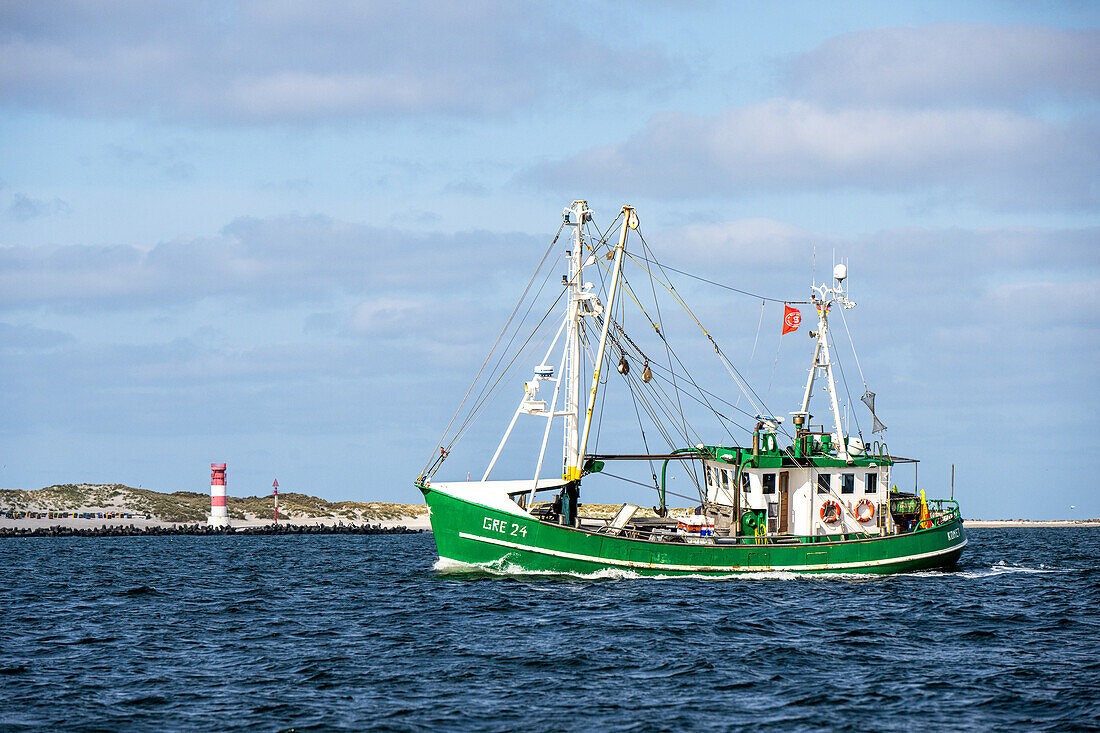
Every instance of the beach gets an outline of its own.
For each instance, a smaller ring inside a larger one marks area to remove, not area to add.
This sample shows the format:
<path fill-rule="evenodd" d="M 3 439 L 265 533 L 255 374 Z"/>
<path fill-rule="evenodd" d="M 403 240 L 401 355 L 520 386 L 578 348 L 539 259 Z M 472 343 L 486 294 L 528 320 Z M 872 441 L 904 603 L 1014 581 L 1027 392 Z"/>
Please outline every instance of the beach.
<path fill-rule="evenodd" d="M 171 522 L 135 513 L 132 518 L 121 517 L 88 519 L 71 517 L 11 518 L 0 516 L 0 529 L 44 529 L 54 527 L 62 527 L 78 529 L 97 529 L 107 527 L 164 528 L 177 528 L 205 523 L 205 521 Z M 335 516 L 280 516 L 279 524 L 302 526 L 372 526 L 385 528 L 404 527 L 408 529 L 431 529 L 426 507 L 419 507 L 423 511 L 417 512 L 415 504 L 408 515 L 388 518 L 365 518 L 358 520 Z M 272 519 L 246 515 L 243 519 L 234 517 L 230 521 L 230 527 L 241 529 L 274 525 Z M 100 507 L 82 507 L 70 511 L 77 514 L 94 513 L 111 513 Z"/>
<path fill-rule="evenodd" d="M 1005 520 L 964 520 L 964 526 L 971 528 L 1029 528 L 1078 527 L 1095 527 L 1100 526 L 1100 518 L 1078 520 L 1025 520 L 1021 519 Z"/>

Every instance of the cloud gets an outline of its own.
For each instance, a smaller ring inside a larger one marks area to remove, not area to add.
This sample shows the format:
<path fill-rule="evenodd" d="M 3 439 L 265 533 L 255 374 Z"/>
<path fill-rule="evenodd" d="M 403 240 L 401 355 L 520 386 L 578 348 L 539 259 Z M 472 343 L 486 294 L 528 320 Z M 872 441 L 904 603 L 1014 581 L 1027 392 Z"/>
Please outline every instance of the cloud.
<path fill-rule="evenodd" d="M 1035 281 L 1010 283 L 995 287 L 983 294 L 983 309 L 989 314 L 1015 313 L 1018 320 L 1028 325 L 1037 325 L 1042 328 L 1088 326 L 1095 328 L 1100 324 L 1100 279 L 1094 277 L 1083 281 L 1067 282 Z"/>
<path fill-rule="evenodd" d="M 699 262 L 710 260 L 722 262 L 735 258 L 738 263 L 758 264 L 781 264 L 788 261 L 788 257 L 813 242 L 828 241 L 821 236 L 785 222 L 760 218 L 753 218 L 726 222 L 689 225 L 666 231 L 662 236 L 676 243 L 678 254 Z"/>
<path fill-rule="evenodd" d="M 1094 172 L 1100 167 L 1100 125 L 1096 119 L 1050 122 L 1003 110 L 952 109 L 834 108 L 800 100 L 776 99 L 727 110 L 714 117 L 671 112 L 653 117 L 638 133 L 621 143 L 590 149 L 568 159 L 540 164 L 520 174 L 522 180 L 549 187 L 570 187 L 579 181 L 622 194 L 680 198 L 740 194 L 759 190 L 778 191 L 856 188 L 881 192 L 936 190 L 992 206 L 1090 208 L 1100 203 Z"/>
<path fill-rule="evenodd" d="M 340 0 L 316 3 L 247 1 L 230 7 L 203 3 L 89 3 L 74 1 L 46 6 L 34 4 L 7 6 L 0 15 L 0 94 L 7 102 L 34 109 L 98 115 L 157 115 L 173 119 L 225 122 L 292 122 L 381 117 L 422 113 L 475 115 L 507 112 L 536 101 L 547 89 L 581 85 L 593 89 L 619 89 L 666 82 L 675 64 L 653 46 L 615 46 L 569 23 L 557 9 L 541 4 L 476 0 L 465 2 L 362 3 Z"/>
<path fill-rule="evenodd" d="M 1100 169 L 1100 120 L 1095 111 L 1100 95 L 1100 30 L 1070 30 L 1036 26 L 936 24 L 912 28 L 877 28 L 838 36 L 786 62 L 783 71 L 789 94 L 704 115 L 673 111 L 656 114 L 627 139 L 529 167 L 517 179 L 545 187 L 572 189 L 581 184 L 624 195 L 684 198 L 739 196 L 746 193 L 841 190 L 918 194 L 921 201 L 970 203 L 993 208 L 1081 210 L 1094 208 L 1100 201 L 1095 171 Z"/>
<path fill-rule="evenodd" d="M 12 324 L 0 322 L 0 351 L 9 352 L 49 351 L 72 343 L 76 340 L 71 334 L 52 329 L 47 329 L 34 326 Z"/>
<path fill-rule="evenodd" d="M 354 311 L 350 326 L 355 333 L 368 336 L 393 335 L 424 327 L 431 319 L 433 314 L 439 312 L 438 306 L 432 307 L 416 301 L 391 298 L 381 298 L 361 303 Z"/>
<path fill-rule="evenodd" d="M 56 197 L 49 200 L 41 200 L 32 198 L 22 193 L 15 193 L 5 212 L 8 217 L 17 221 L 24 222 L 39 218 L 46 218 L 61 215 L 68 215 L 71 211 L 71 206 L 65 201 Z"/>
<path fill-rule="evenodd" d="M 343 468 L 318 470 L 321 491 L 347 492 L 364 465 L 387 467 L 370 475 L 373 491 L 416 473 L 510 311 L 499 301 L 517 295 L 547 242 L 530 237 L 480 233 L 420 234 L 348 224 L 318 216 L 237 220 L 215 236 L 175 240 L 152 247 L 0 248 L 4 316 L 0 331 L 0 381 L 19 387 L 0 392 L 0 405 L 11 418 L 0 431 L 38 466 L 49 465 L 57 444 L 77 446 L 97 435 L 102 472 L 127 461 L 138 444 L 159 458 L 138 471 L 153 476 L 185 475 L 198 455 L 227 455 L 240 466 L 250 451 L 311 448 L 296 462 L 313 466 L 330 461 Z M 922 483 L 958 454 L 983 471 L 1003 464 L 1010 447 L 1087 434 L 1088 406 L 1098 398 L 1093 366 L 1100 354 L 1100 228 L 894 228 L 849 238 L 767 219 L 748 219 L 645 232 L 650 246 L 664 263 L 772 297 L 804 300 L 816 243 L 819 276 L 829 268 L 829 249 L 850 260 L 849 287 L 860 308 L 844 313 L 895 450 L 922 456 Z M 804 308 L 801 335 L 779 336 L 780 303 L 767 303 L 671 273 L 677 291 L 775 413 L 797 406 L 810 353 L 810 310 Z M 661 310 L 662 330 L 702 386 L 734 401 L 737 392 L 698 326 L 671 301 Z M 514 409 L 525 373 L 549 345 L 532 343 L 463 445 L 469 457 L 491 452 Z M 603 424 L 605 445 L 631 445 L 634 415 L 626 394 L 613 382 L 607 401 L 625 401 Z M 841 387 L 858 401 L 860 381 L 840 318 L 833 315 L 835 354 L 845 372 Z M 623 322 L 637 345 L 659 363 L 665 354 L 656 335 L 635 312 Z M 709 435 L 721 434 L 704 411 L 688 400 L 687 417 Z M 65 455 L 77 474 L 97 464 L 75 447 Z M 628 282 L 645 302 L 641 267 L 627 262 Z M 35 268 L 11 275 L 13 249 Z M 345 293 L 315 308 L 311 292 Z M 25 277 L 32 281 L 15 299 L 6 294 Z M 225 298 L 248 298 L 248 307 L 226 308 Z M 339 449 L 351 435 L 365 446 L 354 451 Z M 209 300 L 173 315 L 172 304 Z M 543 296 L 559 294 L 554 277 Z"/>
<path fill-rule="evenodd" d="M 172 180 L 180 181 L 193 178 L 196 170 L 194 165 L 183 160 L 184 151 L 179 148 L 183 146 L 162 146 L 152 149 L 139 150 L 131 147 L 110 144 L 106 149 L 107 156 L 114 164 L 124 168 L 144 168 L 155 171 Z"/>
<path fill-rule="evenodd" d="M 42 306 L 117 308 L 155 308 L 178 303 L 191 303 L 212 297 L 240 297 L 263 303 L 309 302 L 336 293 L 472 288 L 492 286 L 495 278 L 504 278 L 536 261 L 545 245 L 526 235 L 479 232 L 418 234 L 396 229 L 344 223 L 320 215 L 237 219 L 215 236 L 183 238 L 144 248 L 128 245 L 94 246 L 0 246 L 0 306 L 26 308 Z"/>
<path fill-rule="evenodd" d="M 874 28 L 832 37 L 812 51 L 795 56 L 786 67 L 786 80 L 797 93 L 824 104 L 845 104 L 961 106 L 1012 106 L 1052 100 L 1072 101 L 1100 99 L 1100 29 L 1079 30 L 1037 26 L 1007 26 L 941 23 L 916 27 Z"/>
<path fill-rule="evenodd" d="M 879 300 L 878 309 L 911 309 L 911 298 L 928 296 L 929 302 L 920 306 L 923 314 L 937 313 L 952 321 L 960 311 L 959 298 L 968 298 L 969 307 L 996 321 L 992 308 L 1020 307 L 1021 302 L 1034 309 L 1027 323 L 1055 318 L 1069 318 L 1074 322 L 1100 323 L 1100 290 L 1092 289 L 1100 272 L 1100 227 L 1067 229 L 1017 226 L 976 229 L 920 227 L 892 228 L 855 237 L 808 231 L 782 222 L 751 219 L 723 223 L 677 227 L 650 236 L 658 258 L 671 259 L 663 250 L 663 242 L 675 247 L 675 256 L 686 270 L 778 299 L 806 299 L 804 289 L 815 266 L 819 278 L 830 272 L 833 256 L 849 261 L 849 285 L 854 293 L 867 293 Z M 745 267 L 751 267 L 757 282 L 745 283 Z M 1095 308 L 1080 306 L 1093 300 Z"/>
<path fill-rule="evenodd" d="M 975 480 L 966 490 L 972 510 L 998 515 L 1006 505 L 1029 507 L 1034 493 L 1018 478 L 998 472 L 1020 445 L 1072 446 L 1090 431 L 1091 411 L 1082 408 L 1100 399 L 1094 373 L 1100 354 L 1100 228 L 1062 229 L 1023 227 L 968 229 L 909 227 L 847 237 L 788 228 L 778 222 L 730 222 L 704 227 L 687 227 L 647 235 L 659 259 L 672 261 L 671 248 L 683 268 L 711 279 L 772 297 L 806 300 L 816 242 L 818 277 L 828 277 L 832 254 L 849 261 L 848 289 L 859 307 L 851 311 L 833 310 L 831 322 L 841 401 L 854 403 L 853 419 L 868 430 L 867 416 L 858 402 L 864 382 L 878 394 L 878 414 L 890 426 L 889 443 L 897 453 L 921 457 L 920 478 L 943 476 L 950 462 L 965 454 Z M 729 357 L 779 415 L 798 403 L 810 355 L 813 308 L 802 304 L 803 326 L 799 335 L 779 336 L 782 303 L 766 303 L 673 274 L 676 287 Z M 678 332 L 677 353 L 697 370 L 708 363 L 705 345 L 692 352 L 681 341 L 693 331 L 689 322 Z M 813 412 L 828 416 L 819 394 Z M 859 357 L 858 369 L 848 340 L 849 329 Z"/>
<path fill-rule="evenodd" d="M 445 193 L 468 197 L 482 197 L 488 195 L 489 191 L 487 187 L 482 183 L 466 179 L 449 182 L 443 189 Z"/>

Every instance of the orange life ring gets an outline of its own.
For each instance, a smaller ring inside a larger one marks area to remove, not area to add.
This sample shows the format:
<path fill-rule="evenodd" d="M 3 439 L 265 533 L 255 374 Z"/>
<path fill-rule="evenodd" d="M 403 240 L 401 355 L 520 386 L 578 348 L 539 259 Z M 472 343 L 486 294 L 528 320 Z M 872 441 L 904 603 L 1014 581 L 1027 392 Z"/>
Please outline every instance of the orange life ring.
<path fill-rule="evenodd" d="M 821 520 L 828 524 L 833 524 L 840 520 L 841 516 L 841 507 L 835 500 L 827 500 L 822 504 L 819 512 Z"/>
<path fill-rule="evenodd" d="M 858 504 L 856 508 L 855 515 L 859 522 L 864 523 L 871 521 L 875 515 L 875 508 L 873 503 L 869 499 L 863 498 Z"/>

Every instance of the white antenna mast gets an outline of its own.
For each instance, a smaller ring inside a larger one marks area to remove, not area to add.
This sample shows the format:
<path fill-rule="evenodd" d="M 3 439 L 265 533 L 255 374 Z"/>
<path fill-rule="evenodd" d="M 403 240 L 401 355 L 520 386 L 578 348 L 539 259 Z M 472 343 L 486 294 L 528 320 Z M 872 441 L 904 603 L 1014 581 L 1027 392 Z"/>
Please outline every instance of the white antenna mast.
<path fill-rule="evenodd" d="M 826 284 L 812 287 L 811 299 L 818 313 L 818 329 L 810 334 L 817 336 L 811 365 L 799 414 L 809 416 L 809 404 L 817 370 L 823 370 L 826 380 L 825 388 L 830 397 L 830 405 L 834 423 L 834 433 L 838 459 L 847 460 L 851 457 L 848 453 L 846 423 L 842 418 L 832 366 L 828 328 L 828 311 L 834 303 L 840 304 L 844 309 L 855 307 L 855 303 L 848 300 L 843 283 L 847 276 L 847 267 L 843 264 L 836 264 L 833 269 L 834 284 L 831 288 Z"/>

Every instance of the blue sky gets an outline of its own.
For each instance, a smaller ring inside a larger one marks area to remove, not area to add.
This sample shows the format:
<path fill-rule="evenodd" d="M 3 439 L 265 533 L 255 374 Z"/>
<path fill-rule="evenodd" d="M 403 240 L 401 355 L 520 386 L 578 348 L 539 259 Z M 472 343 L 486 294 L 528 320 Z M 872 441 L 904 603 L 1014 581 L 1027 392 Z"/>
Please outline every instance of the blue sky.
<path fill-rule="evenodd" d="M 419 500 L 411 485 L 570 201 L 585 197 L 605 222 L 626 202 L 637 206 L 649 244 L 665 261 L 731 285 L 781 298 L 805 299 L 813 259 L 848 258 L 856 308 L 847 318 L 894 452 L 922 458 L 920 484 L 938 495 L 954 462 L 957 491 L 970 517 L 1100 517 L 1090 466 L 1097 461 L 1100 150 L 1100 13 L 1092 3 L 710 3 L 61 2 L 0 5 L 0 486 L 28 488 L 77 481 L 120 482 L 163 490 L 204 489 L 210 461 L 230 463 L 229 494 L 264 492 L 277 475 L 281 486 L 330 498 Z M 811 343 L 764 328 L 752 359 L 760 302 L 684 282 L 685 292 L 754 383 L 768 385 L 776 351 L 775 412 L 794 410 Z M 511 409 L 508 394 L 453 456 L 453 472 L 477 471 Z M 501 470 L 527 471 L 525 458 L 507 456 Z"/>

